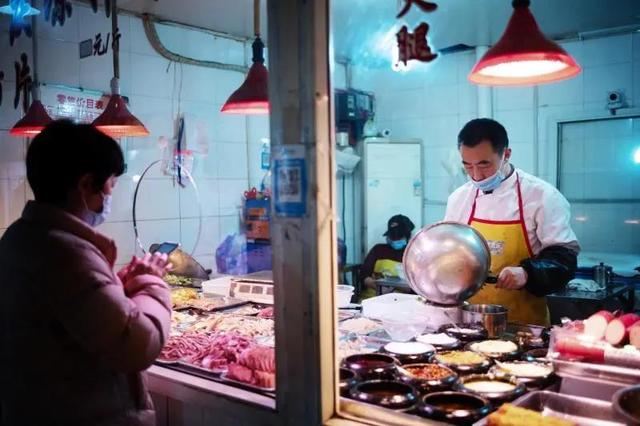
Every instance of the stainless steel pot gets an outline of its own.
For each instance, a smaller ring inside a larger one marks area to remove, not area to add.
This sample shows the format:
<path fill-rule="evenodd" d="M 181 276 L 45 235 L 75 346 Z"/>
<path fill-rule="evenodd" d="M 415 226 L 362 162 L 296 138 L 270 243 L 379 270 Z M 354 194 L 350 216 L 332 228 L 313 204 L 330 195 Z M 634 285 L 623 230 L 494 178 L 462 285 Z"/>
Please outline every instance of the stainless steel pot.
<path fill-rule="evenodd" d="M 507 323 L 508 309 L 505 307 L 500 305 L 478 304 L 468 304 L 461 307 L 463 323 L 480 323 L 484 326 L 488 333 L 488 338 L 493 338 L 498 337 L 506 331 Z"/>
<path fill-rule="evenodd" d="M 477 292 L 486 280 L 490 267 L 490 253 L 489 248 L 485 240 L 479 232 L 469 226 L 455 222 L 439 222 L 421 230 L 410 240 L 404 254 L 403 264 L 406 277 L 412 289 L 430 302 L 443 305 L 459 305 Z"/>

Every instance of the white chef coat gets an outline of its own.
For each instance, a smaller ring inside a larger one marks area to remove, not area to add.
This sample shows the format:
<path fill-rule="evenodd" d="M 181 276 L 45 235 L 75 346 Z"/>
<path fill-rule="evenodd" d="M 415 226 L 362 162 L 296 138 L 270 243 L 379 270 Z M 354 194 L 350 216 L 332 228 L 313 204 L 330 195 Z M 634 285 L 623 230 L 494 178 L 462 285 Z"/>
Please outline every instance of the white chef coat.
<path fill-rule="evenodd" d="M 534 256 L 547 247 L 557 245 L 567 247 L 578 253 L 580 249 L 576 236 L 570 225 L 570 206 L 567 200 L 555 187 L 544 181 L 519 169 L 516 170 L 491 193 L 485 194 L 480 190 L 477 199 L 475 217 L 480 219 L 502 221 L 519 220 L 519 212 L 516 182 L 516 173 L 519 177 L 522 196 L 524 216 L 528 237 Z M 445 220 L 468 223 L 476 192 L 476 187 L 469 181 L 453 192 L 448 199 Z"/>

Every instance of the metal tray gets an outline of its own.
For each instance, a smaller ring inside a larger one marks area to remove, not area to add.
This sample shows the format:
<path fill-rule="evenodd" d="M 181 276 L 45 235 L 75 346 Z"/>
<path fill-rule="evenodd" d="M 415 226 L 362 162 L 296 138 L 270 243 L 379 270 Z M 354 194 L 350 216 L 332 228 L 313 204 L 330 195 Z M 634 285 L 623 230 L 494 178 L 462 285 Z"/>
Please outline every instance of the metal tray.
<path fill-rule="evenodd" d="M 223 303 L 221 305 L 214 308 L 210 310 L 206 310 L 195 307 L 190 305 L 190 304 L 174 308 L 174 310 L 185 310 L 187 309 L 208 314 L 215 312 L 223 311 L 245 305 L 249 303 L 248 301 L 227 296 L 216 296 L 212 297 L 200 298 L 203 299 L 221 299 Z"/>
<path fill-rule="evenodd" d="M 563 377 L 601 380 L 613 382 L 617 382 L 623 384 L 636 384 L 640 382 L 640 369 L 635 369 L 602 364 L 596 364 L 555 359 L 552 361 L 555 372 L 558 376 Z"/>
<path fill-rule="evenodd" d="M 209 369 L 196 365 L 180 360 L 176 363 L 181 366 L 192 369 L 200 371 L 204 373 L 210 374 L 215 376 L 219 376 L 228 370 L 224 369 Z"/>
<path fill-rule="evenodd" d="M 245 388 L 249 390 L 260 392 L 275 392 L 276 388 L 264 388 L 253 385 L 235 380 L 234 379 L 230 379 L 227 377 L 227 373 L 223 373 L 220 377 L 224 382 L 228 382 L 238 386 L 241 387 Z"/>
<path fill-rule="evenodd" d="M 623 419 L 615 413 L 610 402 L 561 394 L 547 391 L 535 391 L 521 397 L 512 403 L 514 405 L 540 412 L 544 415 L 550 415 L 570 421 L 580 426 L 621 426 L 625 424 Z M 486 417 L 474 425 L 487 425 Z"/>

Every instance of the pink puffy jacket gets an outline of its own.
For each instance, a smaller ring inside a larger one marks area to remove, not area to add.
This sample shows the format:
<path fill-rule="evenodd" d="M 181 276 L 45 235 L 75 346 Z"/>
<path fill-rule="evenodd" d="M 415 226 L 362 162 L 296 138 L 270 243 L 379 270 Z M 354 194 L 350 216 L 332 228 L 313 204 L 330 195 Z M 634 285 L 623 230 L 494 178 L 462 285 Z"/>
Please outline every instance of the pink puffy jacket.
<path fill-rule="evenodd" d="M 11 225 L 0 240 L 0 410 L 2 425 L 64 424 L 71 425 L 154 425 L 154 412 L 142 373 L 158 355 L 168 335 L 171 310 L 169 289 L 161 279 L 151 275 L 140 275 L 123 284 L 112 269 L 117 255 L 115 243 L 77 218 L 56 207 L 31 201 L 26 205 L 21 218 Z"/>

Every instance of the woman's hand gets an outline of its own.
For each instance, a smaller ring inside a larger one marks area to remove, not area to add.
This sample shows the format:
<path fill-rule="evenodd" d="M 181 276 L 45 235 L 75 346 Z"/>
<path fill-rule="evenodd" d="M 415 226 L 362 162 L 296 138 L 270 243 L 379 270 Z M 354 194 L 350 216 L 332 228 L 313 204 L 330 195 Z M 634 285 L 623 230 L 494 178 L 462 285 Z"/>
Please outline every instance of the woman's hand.
<path fill-rule="evenodd" d="M 172 269 L 172 264 L 168 262 L 168 257 L 166 254 L 157 252 L 152 254 L 148 253 L 142 258 L 140 258 L 133 256 L 129 264 L 117 273 L 123 283 L 139 275 L 148 274 L 154 275 L 161 278 Z"/>

